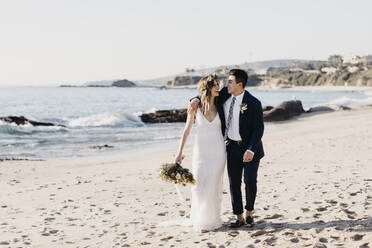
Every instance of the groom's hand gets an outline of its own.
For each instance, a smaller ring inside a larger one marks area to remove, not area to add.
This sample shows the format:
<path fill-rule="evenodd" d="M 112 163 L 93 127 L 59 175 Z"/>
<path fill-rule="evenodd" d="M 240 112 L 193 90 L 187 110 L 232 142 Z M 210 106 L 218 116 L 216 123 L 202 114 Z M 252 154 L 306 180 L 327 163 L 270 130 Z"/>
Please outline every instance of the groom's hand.
<path fill-rule="evenodd" d="M 252 161 L 254 156 L 254 152 L 250 151 L 251 150 L 246 150 L 246 151 L 243 156 L 243 162 L 250 162 Z"/>
<path fill-rule="evenodd" d="M 192 113 L 196 111 L 198 107 L 200 100 L 196 98 L 192 99 L 189 103 L 188 108 L 188 112 L 187 110 L 188 113 Z"/>

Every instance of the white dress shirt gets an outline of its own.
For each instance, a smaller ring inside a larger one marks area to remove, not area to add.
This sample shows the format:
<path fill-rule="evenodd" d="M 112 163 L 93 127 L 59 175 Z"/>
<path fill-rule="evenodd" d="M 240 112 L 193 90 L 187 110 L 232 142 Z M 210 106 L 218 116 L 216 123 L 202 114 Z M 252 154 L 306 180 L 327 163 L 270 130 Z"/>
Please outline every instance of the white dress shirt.
<path fill-rule="evenodd" d="M 243 140 L 242 139 L 239 132 L 239 125 L 240 109 L 245 91 L 239 95 L 235 96 L 236 98 L 233 109 L 233 115 L 230 124 L 229 130 L 225 130 L 228 132 L 227 137 L 232 140 L 237 141 Z M 225 121 L 225 122 L 227 126 L 227 121 L 228 119 L 230 106 L 233 96 L 232 94 L 231 97 L 227 99 L 223 106 L 224 107 Z"/>

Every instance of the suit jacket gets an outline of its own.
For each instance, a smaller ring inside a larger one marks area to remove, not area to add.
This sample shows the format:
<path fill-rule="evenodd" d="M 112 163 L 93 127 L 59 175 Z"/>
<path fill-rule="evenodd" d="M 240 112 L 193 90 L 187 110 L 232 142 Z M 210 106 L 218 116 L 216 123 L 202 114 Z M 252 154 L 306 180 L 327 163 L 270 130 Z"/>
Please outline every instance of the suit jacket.
<path fill-rule="evenodd" d="M 264 156 L 264 152 L 263 145 L 261 140 L 263 135 L 264 130 L 263 113 L 261 103 L 258 99 L 251 95 L 248 91 L 244 91 L 244 97 L 243 95 L 242 105 L 244 102 L 247 106 L 247 108 L 244 112 L 240 111 L 239 122 L 239 133 L 242 139 L 244 148 L 255 152 L 254 159 L 260 159 Z M 226 126 L 225 116 L 223 104 L 227 101 L 226 100 L 232 95 L 227 92 L 227 86 L 220 90 L 217 104 L 217 108 L 221 121 L 221 130 L 223 135 L 225 134 Z"/>

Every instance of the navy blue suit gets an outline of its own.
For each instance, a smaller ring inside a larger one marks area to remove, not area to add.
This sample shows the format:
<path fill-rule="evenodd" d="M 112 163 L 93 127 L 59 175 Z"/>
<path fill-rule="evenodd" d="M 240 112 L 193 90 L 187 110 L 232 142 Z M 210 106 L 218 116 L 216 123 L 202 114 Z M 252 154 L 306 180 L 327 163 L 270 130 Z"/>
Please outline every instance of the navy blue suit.
<path fill-rule="evenodd" d="M 255 159 L 260 159 L 264 156 L 264 152 L 263 145 L 261 139 L 263 135 L 264 130 L 263 113 L 261 103 L 258 99 L 253 96 L 247 91 L 245 91 L 243 96 L 242 105 L 244 102 L 247 106 L 247 110 L 240 114 L 239 121 L 239 132 L 242 139 L 245 150 L 249 149 L 255 153 Z M 217 107 L 221 121 L 222 134 L 224 135 L 226 127 L 225 117 L 223 105 L 226 101 L 231 95 L 227 92 L 227 87 L 220 90 L 217 105 Z"/>
<path fill-rule="evenodd" d="M 241 188 L 241 181 L 243 172 L 244 170 L 244 178 L 246 198 L 246 202 L 245 209 L 249 211 L 253 210 L 257 192 L 257 173 L 260 161 L 260 160 L 264 155 L 263 145 L 261 140 L 264 130 L 263 113 L 261 103 L 258 99 L 251 95 L 248 91 L 244 91 L 243 101 L 241 102 L 247 104 L 247 110 L 240 112 L 239 121 L 239 133 L 242 139 L 242 144 L 229 143 L 226 148 L 227 154 L 227 166 L 230 185 L 230 190 L 233 213 L 237 215 L 243 213 L 243 208 Z M 221 121 L 222 134 L 224 135 L 226 128 L 225 115 L 223 105 L 231 95 L 227 92 L 227 87 L 224 87 L 220 92 L 218 99 L 217 107 Z M 254 152 L 254 159 L 250 162 L 243 162 L 243 155 L 247 149 Z"/>

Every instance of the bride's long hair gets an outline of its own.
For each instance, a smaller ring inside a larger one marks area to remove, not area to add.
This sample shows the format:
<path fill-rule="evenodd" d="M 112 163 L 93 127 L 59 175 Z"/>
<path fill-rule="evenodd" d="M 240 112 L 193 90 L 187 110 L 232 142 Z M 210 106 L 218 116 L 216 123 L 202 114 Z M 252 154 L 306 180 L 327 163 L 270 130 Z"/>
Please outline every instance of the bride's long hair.
<path fill-rule="evenodd" d="M 217 75 L 215 74 L 211 74 L 209 75 L 204 77 L 200 80 L 198 84 L 198 88 L 201 105 L 201 110 L 204 115 L 207 115 L 210 110 L 211 89 L 213 88 L 215 80 L 216 82 L 217 80 Z M 215 97 L 214 102 L 215 105 L 217 102 L 217 97 Z"/>

